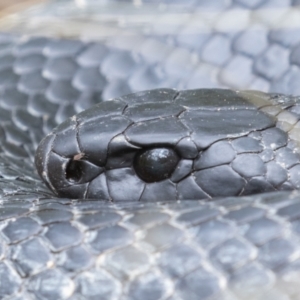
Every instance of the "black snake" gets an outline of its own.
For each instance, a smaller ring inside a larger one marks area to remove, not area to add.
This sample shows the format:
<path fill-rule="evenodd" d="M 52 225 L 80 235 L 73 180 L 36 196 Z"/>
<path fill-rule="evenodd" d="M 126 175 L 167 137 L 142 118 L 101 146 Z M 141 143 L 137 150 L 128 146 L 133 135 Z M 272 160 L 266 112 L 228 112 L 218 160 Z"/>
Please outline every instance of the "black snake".
<path fill-rule="evenodd" d="M 216 1 L 217 23 L 214 35 L 207 32 L 198 36 L 196 30 L 198 21 L 186 19 L 192 12 L 199 13 L 206 7 L 204 1 L 192 1 L 182 6 L 175 6 L 174 13 L 183 12 L 185 26 L 161 27 L 160 21 L 171 6 L 166 2 L 157 10 L 163 12 L 157 20 L 157 27 L 148 28 L 143 22 L 134 35 L 95 42 L 2 34 L 0 38 L 0 133 L 1 143 L 0 166 L 0 299 L 154 299 L 299 299 L 300 256 L 300 196 L 298 191 L 285 191 L 299 188 L 299 103 L 299 97 L 280 94 L 299 94 L 299 36 L 297 28 L 284 23 L 290 10 L 297 2 L 240 1 Z M 233 19 L 235 10 L 261 13 L 271 8 L 270 18 L 261 18 L 263 24 L 270 24 L 272 17 L 276 19 L 277 28 L 253 26 L 254 30 L 222 28 L 222 19 Z M 159 161 L 154 172 L 145 172 L 138 167 L 152 161 L 154 149 L 175 160 L 174 165 Z M 37 167 L 53 192 L 64 198 L 56 198 L 41 181 L 34 167 L 34 157 L 38 142 L 48 134 L 36 156 Z M 206 89 L 200 87 L 238 87 L 239 91 Z M 244 91 L 240 88 L 271 90 L 272 94 Z M 123 96 L 129 93 L 159 87 L 167 88 Z M 105 129 L 95 137 L 95 124 Z M 132 29 L 131 22 L 116 25 Z M 155 178 L 161 167 L 164 172 L 163 177 Z M 234 197 L 230 195 L 246 195 L 259 192 L 254 196 Z M 98 102 L 96 108 L 80 112 Z M 206 198 L 231 196 L 212 201 Z M 68 119 L 52 133 L 54 126 Z M 103 200 L 75 200 L 89 197 Z M 296 10 L 288 18 L 291 24 Z M 209 13 L 205 21 L 212 23 Z M 136 7 L 148 7 L 137 2 Z M 98 148 L 94 151 L 93 137 Z M 116 100 L 103 102 L 113 96 Z"/>

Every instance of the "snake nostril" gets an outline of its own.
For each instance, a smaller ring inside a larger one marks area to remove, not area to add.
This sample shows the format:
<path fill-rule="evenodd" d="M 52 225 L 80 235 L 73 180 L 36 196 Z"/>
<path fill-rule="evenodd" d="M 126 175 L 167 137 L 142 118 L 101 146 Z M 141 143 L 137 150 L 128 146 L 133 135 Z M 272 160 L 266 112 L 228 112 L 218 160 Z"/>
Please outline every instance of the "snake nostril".
<path fill-rule="evenodd" d="M 104 171 L 104 169 L 93 164 L 87 160 L 81 158 L 84 158 L 83 154 L 78 154 L 69 159 L 66 164 L 65 163 L 63 168 L 64 172 L 64 179 L 66 179 L 70 185 L 79 184 L 84 184 L 90 182 L 98 176 Z"/>
<path fill-rule="evenodd" d="M 66 167 L 66 178 L 69 182 L 73 183 L 77 183 L 82 179 L 83 175 L 83 170 L 81 162 L 76 160 L 70 160 Z"/>

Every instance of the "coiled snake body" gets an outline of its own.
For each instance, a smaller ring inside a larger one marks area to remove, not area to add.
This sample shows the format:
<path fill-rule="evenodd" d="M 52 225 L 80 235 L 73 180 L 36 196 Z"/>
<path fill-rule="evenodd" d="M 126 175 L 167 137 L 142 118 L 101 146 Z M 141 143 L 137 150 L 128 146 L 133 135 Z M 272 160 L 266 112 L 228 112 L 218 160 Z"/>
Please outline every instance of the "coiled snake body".
<path fill-rule="evenodd" d="M 164 46 L 150 32 L 136 54 L 137 47 L 128 48 L 127 40 L 94 43 L 44 38 L 24 38 L 3 34 L 0 40 L 0 122 L 1 126 L 0 183 L 1 198 L 0 217 L 0 299 L 198 299 L 298 299 L 300 295 L 299 283 L 300 273 L 300 195 L 297 190 L 300 184 L 299 125 L 300 114 L 298 97 L 284 95 L 278 92 L 297 94 L 298 54 L 297 34 L 288 35 L 275 30 L 269 32 L 266 49 L 258 50 L 263 43 L 245 47 L 247 32 L 215 35 L 194 43 L 186 41 L 181 35 L 171 56 L 167 55 L 170 43 Z M 245 90 L 203 89 L 199 87 L 233 87 L 235 82 L 245 83 L 245 88 L 271 89 L 272 93 Z M 194 58 L 198 46 L 207 65 L 196 65 Z M 219 67 L 221 84 L 214 83 L 214 78 L 204 74 L 215 74 Z M 224 47 L 222 54 L 214 54 L 221 40 Z M 231 52 L 225 49 L 230 37 L 234 40 Z M 35 169 L 34 156 L 38 171 L 48 187 L 43 184 Z M 251 63 L 254 70 L 253 74 L 245 68 Z M 235 1 L 235 5 L 246 5 L 247 1 Z M 95 107 L 81 111 L 100 101 Z M 149 91 L 128 94 L 137 90 Z M 54 126 L 68 119 L 52 131 Z M 47 135 L 36 151 L 38 143 Z M 191 57 L 186 49 L 192 49 Z"/>

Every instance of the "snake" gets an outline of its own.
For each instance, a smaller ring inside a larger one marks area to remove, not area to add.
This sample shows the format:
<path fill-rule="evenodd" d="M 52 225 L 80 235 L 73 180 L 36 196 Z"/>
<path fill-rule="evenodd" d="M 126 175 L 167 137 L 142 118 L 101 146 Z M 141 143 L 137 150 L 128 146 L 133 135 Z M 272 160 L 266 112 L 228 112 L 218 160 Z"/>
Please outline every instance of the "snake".
<path fill-rule="evenodd" d="M 125 10 L 119 16 L 118 1 L 100 4 L 99 20 L 112 31 L 120 30 L 120 36 L 106 32 L 96 40 L 42 36 L 39 30 L 44 26 L 36 26 L 38 36 L 27 34 L 26 22 L 14 31 L 0 35 L 0 263 L 0 299 L 166 299 L 170 300 L 191 299 L 248 299 L 299 299 L 300 257 L 300 213 L 299 174 L 300 170 L 299 131 L 300 108 L 299 73 L 299 35 L 297 29 L 297 1 L 217 1 L 210 5 L 202 1 L 172 4 L 167 1 L 124 1 L 133 13 L 127 20 Z M 80 14 L 76 15 L 73 3 L 71 12 L 84 20 L 79 27 L 84 29 L 87 16 L 95 18 L 96 10 L 78 1 Z M 37 8 L 38 15 L 47 16 L 59 3 Z M 33 20 L 36 16 L 32 9 L 21 16 Z M 236 29 L 230 22 L 236 17 L 242 28 Z M 252 12 L 258 24 L 247 22 Z M 146 20 L 132 18 L 140 15 L 146 16 Z M 209 32 L 207 26 L 214 26 L 214 32 Z"/>

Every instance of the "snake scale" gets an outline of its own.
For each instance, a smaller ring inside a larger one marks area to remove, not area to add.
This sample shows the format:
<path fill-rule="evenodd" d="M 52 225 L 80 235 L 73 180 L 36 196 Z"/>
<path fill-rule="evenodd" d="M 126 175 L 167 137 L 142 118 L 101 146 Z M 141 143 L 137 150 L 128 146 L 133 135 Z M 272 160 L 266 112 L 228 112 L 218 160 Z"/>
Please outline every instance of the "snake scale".
<path fill-rule="evenodd" d="M 98 39 L 61 39 L 50 37 L 23 35 L 19 32 L 1 33 L 0 41 L 0 299 L 124 299 L 171 300 L 258 299 L 291 300 L 300 299 L 300 223 L 299 164 L 299 122 L 300 35 L 298 1 L 237 0 L 212 2 L 196 0 L 171 2 L 167 1 L 102 1 L 98 11 L 84 1 L 76 1 L 80 14 L 76 15 L 74 3 L 69 7 L 76 18 L 92 18 L 98 12 L 107 31 Z M 103 126 L 104 143 L 96 143 L 101 156 L 88 146 L 91 140 L 82 133 L 95 132 L 93 121 Z M 144 172 L 139 166 L 165 155 L 174 160 L 174 164 L 161 160 L 154 168 L 166 168 L 162 177 L 156 178 L 157 172 Z M 53 7 L 63 7 L 57 14 L 68 19 L 68 1 L 59 1 L 37 10 L 41 16 L 49 16 Z M 35 169 L 35 155 L 37 168 L 49 187 L 43 183 Z M 46 135 L 45 139 L 36 154 L 37 146 Z M 29 19 L 33 19 L 33 11 L 28 11 Z M 21 30 L 28 30 L 23 22 Z M 107 184 L 103 185 L 105 172 Z M 126 18 L 128 12 L 134 13 Z"/>

